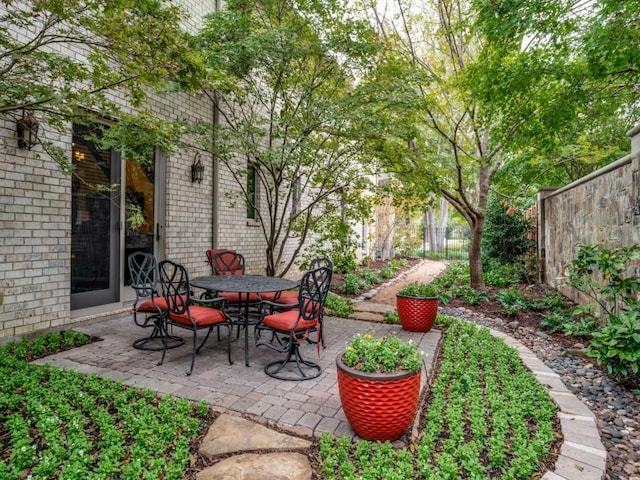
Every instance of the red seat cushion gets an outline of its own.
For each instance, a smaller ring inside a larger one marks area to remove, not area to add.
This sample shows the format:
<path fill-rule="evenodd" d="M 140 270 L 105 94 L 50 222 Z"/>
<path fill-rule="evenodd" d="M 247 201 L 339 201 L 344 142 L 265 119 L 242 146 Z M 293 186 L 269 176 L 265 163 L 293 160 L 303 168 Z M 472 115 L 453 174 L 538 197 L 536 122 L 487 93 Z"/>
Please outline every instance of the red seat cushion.
<path fill-rule="evenodd" d="M 218 292 L 216 296 L 224 298 L 230 303 L 243 303 L 248 301 L 250 303 L 256 303 L 260 302 L 261 298 L 258 294 L 250 293 L 247 299 L 247 293 L 241 293 L 243 294 L 232 292 Z"/>
<path fill-rule="evenodd" d="M 227 318 L 223 312 L 217 309 L 203 306 L 190 306 L 189 311 L 191 315 L 191 318 L 196 325 L 200 327 L 203 326 L 214 325 L 225 322 Z M 169 319 L 175 322 L 189 326 L 193 325 L 186 312 L 180 315 L 169 313 Z"/>
<path fill-rule="evenodd" d="M 260 295 L 261 300 L 271 301 L 275 301 L 274 299 L 281 293 L 279 292 L 262 292 L 258 295 Z"/>
<path fill-rule="evenodd" d="M 240 268 L 232 268 L 232 270 L 226 270 L 216 267 L 215 268 L 215 275 L 234 275 L 239 276 L 244 274 L 244 271 Z"/>
<path fill-rule="evenodd" d="M 207 261 L 210 265 L 213 263 L 213 259 L 214 255 L 218 254 L 222 254 L 228 252 L 232 253 L 236 253 L 236 250 L 226 249 L 210 249 L 206 251 Z"/>
<path fill-rule="evenodd" d="M 289 332 L 298 319 L 299 311 L 296 309 L 270 315 L 264 317 L 262 324 L 276 330 L 283 332 Z M 315 327 L 317 324 L 317 320 L 307 321 L 301 319 L 296 326 L 295 331 L 297 332 L 306 330 Z"/>
<path fill-rule="evenodd" d="M 154 305 L 153 301 L 150 299 L 143 302 L 135 308 L 137 312 L 142 312 L 157 313 L 157 309 Z M 154 300 L 157 307 L 161 310 L 167 310 L 167 303 L 164 297 L 156 297 Z"/>
<path fill-rule="evenodd" d="M 137 312 L 153 313 L 157 313 L 157 309 L 155 308 L 151 299 L 149 299 L 140 304 L 136 309 Z M 165 297 L 156 297 L 154 300 L 156 304 L 162 312 L 168 310 L 167 303 Z M 182 295 L 183 303 L 186 299 L 186 295 Z"/>
<path fill-rule="evenodd" d="M 261 293 L 260 296 L 263 300 L 271 301 L 277 303 L 285 305 L 298 305 L 298 296 L 299 296 L 297 291 L 283 291 L 281 292 L 269 292 Z"/>

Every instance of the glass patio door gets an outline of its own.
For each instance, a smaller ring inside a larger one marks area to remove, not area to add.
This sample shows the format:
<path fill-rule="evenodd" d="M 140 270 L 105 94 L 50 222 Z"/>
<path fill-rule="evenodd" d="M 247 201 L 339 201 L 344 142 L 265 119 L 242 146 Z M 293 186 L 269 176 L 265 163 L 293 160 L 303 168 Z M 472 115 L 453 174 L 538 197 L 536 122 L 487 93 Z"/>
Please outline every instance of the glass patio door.
<path fill-rule="evenodd" d="M 125 217 L 129 219 L 133 213 L 140 221 L 131 223 L 125 219 L 125 255 L 124 260 L 125 286 L 131 285 L 131 277 L 128 267 L 127 259 L 130 254 L 141 251 L 158 255 L 158 243 L 161 238 L 161 224 L 158 220 L 158 214 L 155 198 L 156 189 L 155 185 L 156 171 L 156 161 L 152 158 L 143 164 L 138 162 L 126 161 L 125 170 L 125 193 Z"/>
<path fill-rule="evenodd" d="M 72 161 L 75 168 L 72 183 L 71 291 L 71 309 L 85 308 L 119 301 L 120 255 L 119 220 L 120 188 L 109 191 L 99 187 L 119 184 L 121 175 L 120 156 L 117 152 L 99 150 L 96 143 L 89 139 L 90 134 L 98 135 L 100 130 L 74 124 L 72 144 Z"/>

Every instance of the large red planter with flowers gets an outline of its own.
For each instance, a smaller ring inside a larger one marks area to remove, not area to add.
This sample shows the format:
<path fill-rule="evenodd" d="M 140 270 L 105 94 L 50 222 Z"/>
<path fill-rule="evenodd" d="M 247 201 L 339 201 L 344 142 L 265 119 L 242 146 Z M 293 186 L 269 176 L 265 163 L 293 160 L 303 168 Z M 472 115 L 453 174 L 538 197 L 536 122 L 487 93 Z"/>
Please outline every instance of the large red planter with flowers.
<path fill-rule="evenodd" d="M 402 328 L 407 331 L 416 332 L 428 332 L 432 327 L 435 321 L 438 311 L 439 301 L 438 297 L 419 297 L 400 295 L 396 295 L 396 304 L 399 318 Z"/>
<path fill-rule="evenodd" d="M 340 353 L 336 358 L 338 385 L 343 409 L 347 418 L 355 433 L 363 439 L 375 441 L 394 441 L 401 437 L 412 423 L 418 408 L 420 388 L 420 372 L 367 373 L 356 370 L 344 364 Z"/>

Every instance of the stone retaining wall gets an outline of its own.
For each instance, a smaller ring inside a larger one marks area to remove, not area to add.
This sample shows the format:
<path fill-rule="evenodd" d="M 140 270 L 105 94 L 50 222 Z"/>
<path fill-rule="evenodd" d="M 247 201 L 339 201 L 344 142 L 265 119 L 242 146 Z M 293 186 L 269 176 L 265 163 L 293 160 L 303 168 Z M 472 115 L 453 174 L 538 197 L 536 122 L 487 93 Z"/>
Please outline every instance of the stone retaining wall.
<path fill-rule="evenodd" d="M 574 258 L 579 246 L 583 244 L 593 244 L 612 249 L 618 247 L 640 244 L 640 125 L 627 133 L 631 138 L 632 150 L 631 154 L 571 184 L 559 189 L 541 189 L 538 194 L 538 244 L 542 281 L 556 288 L 577 302 L 584 303 L 586 299 L 573 290 L 566 287 L 563 276 L 563 267 Z M 640 263 L 631 267 L 631 273 L 640 276 Z"/>

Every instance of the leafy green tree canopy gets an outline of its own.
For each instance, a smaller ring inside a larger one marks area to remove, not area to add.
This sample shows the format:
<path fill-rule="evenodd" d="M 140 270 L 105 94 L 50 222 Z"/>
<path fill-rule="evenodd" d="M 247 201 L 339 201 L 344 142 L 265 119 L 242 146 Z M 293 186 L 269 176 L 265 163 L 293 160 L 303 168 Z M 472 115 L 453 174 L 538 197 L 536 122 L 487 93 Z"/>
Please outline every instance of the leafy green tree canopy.
<path fill-rule="evenodd" d="M 138 135 L 120 136 L 120 140 L 111 139 L 121 146 L 129 141 L 131 154 L 145 157 L 140 150 L 161 141 L 168 132 L 145 107 L 146 96 L 151 89 L 167 89 L 177 86 L 195 88 L 203 71 L 202 61 L 189 48 L 188 40 L 179 25 L 187 18 L 172 2 L 163 0 L 120 0 L 114 3 L 95 0 L 30 0 L 22 2 L 4 2 L 0 9 L 0 117 L 13 123 L 24 111 L 34 114 L 41 123 L 40 145 L 67 173 L 73 169 L 63 149 L 47 141 L 47 131 L 68 132 L 70 122 L 88 123 L 97 118 L 118 118 L 125 127 L 119 133 L 146 130 L 144 144 Z M 115 92 L 136 111 L 124 111 L 111 94 Z"/>
<path fill-rule="evenodd" d="M 210 15 L 197 41 L 210 72 L 208 87 L 220 118 L 219 125 L 200 125 L 200 144 L 229 169 L 237 184 L 237 195 L 230 200 L 247 203 L 260 227 L 267 246 L 267 274 L 284 274 L 293 264 L 310 234 L 340 222 L 327 221 L 327 216 L 361 218 L 367 214 L 369 207 L 360 193 L 370 185 L 368 175 L 372 170 L 363 160 L 358 131 L 354 123 L 357 113 L 351 95 L 355 72 L 366 67 L 368 60 L 367 51 L 376 47 L 372 42 L 363 40 L 370 32 L 366 24 L 351 17 L 346 4 L 339 0 L 306 1 L 284 0 L 232 0 L 221 10 Z M 255 175 L 257 187 L 255 191 L 248 186 L 249 175 Z"/>

